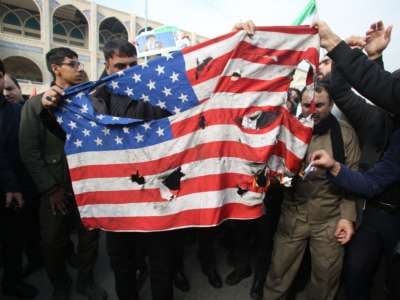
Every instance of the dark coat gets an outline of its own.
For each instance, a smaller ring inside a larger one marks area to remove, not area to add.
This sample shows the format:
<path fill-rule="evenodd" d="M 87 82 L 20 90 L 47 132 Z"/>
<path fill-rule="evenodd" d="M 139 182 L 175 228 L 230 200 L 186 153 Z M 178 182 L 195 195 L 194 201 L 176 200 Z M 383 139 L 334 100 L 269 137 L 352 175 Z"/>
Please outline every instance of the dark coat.
<path fill-rule="evenodd" d="M 21 160 L 19 153 L 18 135 L 22 104 L 15 104 L 7 102 L 4 97 L 0 95 L 0 175 L 0 189 L 4 192 L 20 192 L 32 197 L 36 193 L 34 185 L 30 177 Z"/>
<path fill-rule="evenodd" d="M 343 75 L 349 83 L 352 86 L 362 95 L 377 105 L 388 111 L 397 115 L 400 115 L 400 79 L 395 77 L 389 72 L 382 69 L 379 65 L 374 62 L 369 60 L 365 54 L 360 49 L 352 49 L 343 41 L 327 54 L 335 63 L 337 68 Z"/>
<path fill-rule="evenodd" d="M 64 142 L 65 134 L 60 128 L 58 124 L 49 112 L 49 111 L 43 108 L 41 103 L 42 93 L 30 99 L 23 107 L 19 134 L 20 140 L 20 151 L 23 162 L 34 180 L 40 194 L 42 194 L 52 190 L 61 184 L 66 188 L 70 188 L 70 182 L 64 150 Z"/>

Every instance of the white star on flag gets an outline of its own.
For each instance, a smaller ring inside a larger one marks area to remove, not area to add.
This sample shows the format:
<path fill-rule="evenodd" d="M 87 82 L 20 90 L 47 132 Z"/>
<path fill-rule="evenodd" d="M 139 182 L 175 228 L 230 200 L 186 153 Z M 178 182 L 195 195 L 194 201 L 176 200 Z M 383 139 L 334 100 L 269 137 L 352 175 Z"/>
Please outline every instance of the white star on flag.
<path fill-rule="evenodd" d="M 146 62 L 144 62 L 141 64 L 140 65 L 142 68 L 143 69 L 147 67 L 148 67 L 148 63 Z"/>
<path fill-rule="evenodd" d="M 117 117 L 113 116 L 115 117 L 112 117 L 112 120 L 119 120 L 121 118 Z"/>
<path fill-rule="evenodd" d="M 82 147 L 83 142 L 81 140 L 77 139 L 76 139 L 74 143 L 76 147 Z"/>
<path fill-rule="evenodd" d="M 134 83 L 141 82 L 141 74 L 138 74 L 134 73 L 134 76 L 133 74 L 132 79 L 136 82 Z"/>
<path fill-rule="evenodd" d="M 81 113 L 87 113 L 88 111 L 88 105 L 87 104 L 83 104 L 81 109 L 80 110 Z"/>
<path fill-rule="evenodd" d="M 167 61 L 173 58 L 173 57 L 172 53 L 167 52 L 167 53 L 162 54 L 162 56 L 166 58 Z"/>
<path fill-rule="evenodd" d="M 139 142 L 143 142 L 143 138 L 144 136 L 138 132 L 136 136 L 135 137 L 136 140 L 139 144 Z"/>
<path fill-rule="evenodd" d="M 170 77 L 170 78 L 174 84 L 175 81 L 179 81 L 178 76 L 179 78 L 179 73 L 176 73 L 174 71 Z"/>
<path fill-rule="evenodd" d="M 114 89 L 119 88 L 119 83 L 116 81 L 112 81 L 111 84 L 112 88 Z"/>
<path fill-rule="evenodd" d="M 60 124 L 64 123 L 63 122 L 63 118 L 60 116 L 57 117 L 57 122 Z"/>
<path fill-rule="evenodd" d="M 90 130 L 89 130 L 85 128 L 85 129 L 82 130 L 82 132 L 84 135 L 85 136 L 90 136 Z"/>
<path fill-rule="evenodd" d="M 113 140 L 115 140 L 116 144 L 122 144 L 123 138 L 122 138 L 118 136 L 115 136 L 117 137 Z"/>
<path fill-rule="evenodd" d="M 68 98 L 64 100 L 68 103 L 71 103 L 73 101 Z"/>
<path fill-rule="evenodd" d="M 189 101 L 188 100 L 188 95 L 181 93 L 181 95 L 177 98 L 180 99 L 182 103 Z"/>
<path fill-rule="evenodd" d="M 97 137 L 95 141 L 95 142 L 97 146 L 103 145 L 103 140 L 98 137 Z"/>
<path fill-rule="evenodd" d="M 88 123 L 92 126 L 90 127 L 97 127 L 97 126 L 96 122 L 92 121 L 91 121 Z"/>
<path fill-rule="evenodd" d="M 123 76 L 124 75 L 124 71 L 123 70 L 119 70 L 121 71 L 116 72 L 118 76 Z"/>
<path fill-rule="evenodd" d="M 155 132 L 159 135 L 157 136 L 163 136 L 164 134 L 164 129 L 163 129 L 160 127 L 157 128 L 159 129 Z"/>
<path fill-rule="evenodd" d="M 102 131 L 104 134 L 106 136 L 110 134 L 110 129 L 105 127 Z"/>
<path fill-rule="evenodd" d="M 75 96 L 79 98 L 80 98 L 86 94 L 82 92 L 80 92 Z"/>
<path fill-rule="evenodd" d="M 133 89 L 128 87 L 127 87 L 125 91 L 125 92 L 128 96 L 132 96 L 133 94 Z"/>
<path fill-rule="evenodd" d="M 165 101 L 162 101 L 160 99 L 156 105 L 160 107 L 161 109 L 165 109 L 166 107 Z"/>
<path fill-rule="evenodd" d="M 148 123 L 145 123 L 141 125 L 145 130 L 146 131 L 151 129 L 150 123 L 146 122 Z"/>
<path fill-rule="evenodd" d="M 170 95 L 172 95 L 171 90 L 170 88 L 164 87 L 163 91 L 162 92 L 166 97 Z"/>
<path fill-rule="evenodd" d="M 73 129 L 77 128 L 76 122 L 70 121 L 68 125 L 71 129 Z"/>
<path fill-rule="evenodd" d="M 155 82 L 151 80 L 150 79 L 147 85 L 150 91 L 151 90 L 157 88 L 155 86 Z"/>
<path fill-rule="evenodd" d="M 165 67 L 160 65 L 157 65 L 157 68 L 154 70 L 158 73 L 159 77 L 160 75 L 165 73 L 165 70 L 164 72 Z"/>
<path fill-rule="evenodd" d="M 141 99 L 145 102 L 149 102 L 150 100 L 148 95 L 142 94 Z"/>
<path fill-rule="evenodd" d="M 123 132 L 127 134 L 129 134 L 129 127 L 123 127 Z"/>
<path fill-rule="evenodd" d="M 175 106 L 174 109 L 174 113 L 177 114 L 181 112 L 181 108 L 180 110 L 179 108 Z"/>
<path fill-rule="evenodd" d="M 96 119 L 102 120 L 105 116 L 101 114 L 95 117 L 98 118 Z"/>

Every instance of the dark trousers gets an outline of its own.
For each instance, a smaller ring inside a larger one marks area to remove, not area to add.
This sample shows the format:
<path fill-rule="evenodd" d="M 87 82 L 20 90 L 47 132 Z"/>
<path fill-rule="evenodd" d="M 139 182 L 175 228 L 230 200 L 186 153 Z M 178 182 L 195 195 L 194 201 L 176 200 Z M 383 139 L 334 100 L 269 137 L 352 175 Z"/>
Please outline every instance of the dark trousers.
<path fill-rule="evenodd" d="M 213 227 L 209 228 L 197 228 L 198 246 L 198 253 L 197 253 L 200 263 L 202 270 L 204 271 L 216 269 L 216 239 L 217 241 L 219 227 Z"/>
<path fill-rule="evenodd" d="M 266 279 L 266 275 L 270 264 L 273 246 L 273 238 L 279 221 L 280 209 L 283 197 L 283 190 L 279 187 L 271 187 L 268 193 L 264 200 L 265 210 L 265 214 L 257 220 L 256 233 L 254 273 L 254 281 L 258 281 L 264 283 Z"/>
<path fill-rule="evenodd" d="M 107 232 L 107 250 L 110 257 L 110 263 L 114 273 L 115 281 L 115 287 L 119 300 L 136 300 L 138 297 L 136 286 L 136 270 L 138 266 L 137 257 L 137 253 L 138 245 L 145 245 L 149 259 L 150 271 L 150 278 L 152 293 L 152 299 L 157 300 L 173 300 L 173 294 L 172 276 L 173 270 L 173 242 L 175 238 L 175 231 L 167 232 L 142 233 L 126 232 Z"/>
<path fill-rule="evenodd" d="M 78 229 L 78 276 L 77 287 L 82 288 L 93 283 L 93 271 L 97 260 L 98 242 L 99 234 L 98 230 L 89 231 L 84 228 L 80 220 L 78 211 L 74 199 L 70 199 L 69 213 L 65 215 L 58 213 L 54 215 L 51 210 L 48 198 L 44 196 L 41 199 L 39 215 L 41 231 L 43 253 L 45 261 L 45 267 L 49 278 L 52 284 L 55 289 L 67 289 L 71 284 L 71 279 L 66 268 L 66 263 L 67 257 L 70 253 L 70 242 L 71 224 Z"/>
<path fill-rule="evenodd" d="M 368 204 L 364 213 L 363 220 L 361 225 L 351 240 L 346 250 L 343 274 L 346 299 L 357 300 L 365 300 L 369 299 L 369 289 L 382 254 L 387 265 L 391 260 L 396 244 L 400 239 L 400 213 L 390 213 Z M 400 279 L 387 276 L 386 280 L 387 282 L 386 288 L 400 285 Z M 393 285 L 393 279 L 397 282 Z M 387 269 L 389 274 L 390 268 Z"/>
<path fill-rule="evenodd" d="M 24 245 L 25 230 L 24 225 L 24 210 L 15 211 L 9 208 L 4 208 L 4 203 L 1 203 L 0 214 L 0 242 L 2 246 L 3 262 L 4 269 L 2 283 L 3 288 L 13 289 L 17 285 L 21 278 L 22 260 L 22 253 Z"/>

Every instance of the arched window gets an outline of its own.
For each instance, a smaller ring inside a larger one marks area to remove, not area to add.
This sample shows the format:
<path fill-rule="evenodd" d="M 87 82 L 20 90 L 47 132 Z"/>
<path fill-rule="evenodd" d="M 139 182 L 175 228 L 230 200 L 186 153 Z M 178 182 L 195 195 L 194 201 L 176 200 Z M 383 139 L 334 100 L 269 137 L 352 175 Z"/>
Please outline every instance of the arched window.
<path fill-rule="evenodd" d="M 72 45 L 72 46 L 87 47 L 88 43 L 87 35 L 88 25 L 87 21 L 85 17 L 79 9 L 72 5 L 64 5 L 57 8 L 54 13 L 53 18 L 53 38 L 55 42 Z"/>
<path fill-rule="evenodd" d="M 43 78 L 42 73 L 39 67 L 34 62 L 29 59 L 25 57 L 17 56 L 12 56 L 3 60 L 6 69 L 9 73 L 14 75 L 18 80 L 20 82 L 24 82 L 43 83 Z"/>
<path fill-rule="evenodd" d="M 36 5 L 32 2 L 30 6 L 27 2 L 26 4 L 29 6 L 22 8 L 17 8 L 5 5 L 0 5 L 0 19 L 2 19 L 1 27 L 1 31 L 40 39 L 40 18 L 39 11 L 35 11 Z"/>
<path fill-rule="evenodd" d="M 64 36 L 68 36 L 67 35 L 65 28 L 60 24 L 56 24 L 53 28 L 53 33 L 56 34 Z"/>
<path fill-rule="evenodd" d="M 40 30 L 40 22 L 35 18 L 37 17 L 31 17 L 26 21 L 25 22 L 25 27 L 31 29 L 36 30 Z"/>
<path fill-rule="evenodd" d="M 12 13 L 14 12 L 10 12 L 4 17 L 3 21 L 6 25 L 7 24 L 15 26 L 21 26 L 21 23 L 19 19 L 16 14 Z"/>

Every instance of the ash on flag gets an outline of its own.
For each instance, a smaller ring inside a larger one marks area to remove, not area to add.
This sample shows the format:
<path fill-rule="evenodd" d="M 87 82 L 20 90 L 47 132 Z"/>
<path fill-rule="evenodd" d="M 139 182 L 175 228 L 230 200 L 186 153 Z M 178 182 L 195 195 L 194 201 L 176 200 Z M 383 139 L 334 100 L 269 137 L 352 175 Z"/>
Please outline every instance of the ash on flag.
<path fill-rule="evenodd" d="M 254 219 L 263 214 L 262 203 L 270 175 L 290 176 L 296 173 L 305 154 L 312 134 L 312 125 L 309 120 L 300 121 L 290 115 L 285 106 L 288 88 L 297 65 L 304 60 L 311 64 L 310 74 L 315 70 L 318 60 L 319 39 L 316 31 L 308 26 L 294 27 L 258 27 L 254 35 L 248 36 L 244 31 L 234 32 L 176 52 L 166 54 L 145 64 L 129 68 L 98 81 L 73 87 L 66 91 L 66 99 L 56 113 L 58 122 L 67 133 L 65 148 L 75 196 L 82 220 L 87 228 L 99 228 L 110 231 L 159 231 L 179 228 L 214 226 L 227 219 Z M 90 94 L 96 86 L 105 83 L 109 91 L 116 94 L 129 96 L 134 101 L 145 101 L 169 111 L 172 115 L 163 119 L 148 121 L 97 114 L 92 106 Z M 313 76 L 307 76 L 307 85 L 313 85 Z"/>

